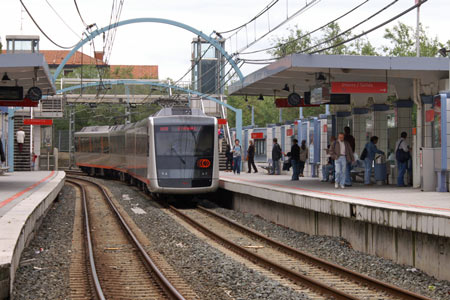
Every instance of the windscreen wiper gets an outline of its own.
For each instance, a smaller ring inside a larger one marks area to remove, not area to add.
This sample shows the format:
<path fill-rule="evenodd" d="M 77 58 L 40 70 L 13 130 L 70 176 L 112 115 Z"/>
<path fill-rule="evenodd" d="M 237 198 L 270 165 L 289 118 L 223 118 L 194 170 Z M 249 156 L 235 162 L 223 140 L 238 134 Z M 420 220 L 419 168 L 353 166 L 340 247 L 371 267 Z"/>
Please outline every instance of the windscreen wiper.
<path fill-rule="evenodd" d="M 172 145 L 171 150 L 172 151 L 177 155 L 177 156 L 183 164 L 186 164 L 185 160 L 183 158 L 176 150 Z"/>

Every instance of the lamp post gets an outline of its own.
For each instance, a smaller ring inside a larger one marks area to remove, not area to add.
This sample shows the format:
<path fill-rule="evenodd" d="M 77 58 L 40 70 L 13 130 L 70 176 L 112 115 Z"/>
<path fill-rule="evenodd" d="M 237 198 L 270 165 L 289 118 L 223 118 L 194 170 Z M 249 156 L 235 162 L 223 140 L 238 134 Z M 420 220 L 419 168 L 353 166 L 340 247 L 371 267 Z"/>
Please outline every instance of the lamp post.
<path fill-rule="evenodd" d="M 253 126 L 255 125 L 254 120 L 254 106 L 252 105 L 248 105 L 247 108 L 251 110 L 251 125 Z"/>

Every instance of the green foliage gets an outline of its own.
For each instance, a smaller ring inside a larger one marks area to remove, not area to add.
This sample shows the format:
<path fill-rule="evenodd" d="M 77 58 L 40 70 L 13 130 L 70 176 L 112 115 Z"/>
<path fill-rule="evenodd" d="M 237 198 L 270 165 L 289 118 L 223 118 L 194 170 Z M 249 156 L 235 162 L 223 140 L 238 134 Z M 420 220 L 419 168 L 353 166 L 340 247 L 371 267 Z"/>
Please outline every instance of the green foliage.
<path fill-rule="evenodd" d="M 416 56 L 416 30 L 412 27 L 400 22 L 391 29 L 386 29 L 384 36 L 390 46 L 386 46 L 382 47 L 384 54 L 392 56 Z M 434 57 L 439 55 L 438 50 L 446 45 L 444 44 L 438 41 L 437 37 L 430 37 L 426 32 L 422 25 L 419 26 L 419 35 L 420 55 L 427 57 Z M 448 40 L 447 45 L 450 44 Z"/>
<path fill-rule="evenodd" d="M 295 29 L 290 28 L 288 37 L 276 38 L 274 40 L 276 48 L 269 53 L 275 57 L 283 57 L 287 55 L 300 52 L 305 49 L 309 48 L 312 44 L 312 41 L 310 35 L 303 37 L 306 33 L 300 29 L 296 25 Z"/>

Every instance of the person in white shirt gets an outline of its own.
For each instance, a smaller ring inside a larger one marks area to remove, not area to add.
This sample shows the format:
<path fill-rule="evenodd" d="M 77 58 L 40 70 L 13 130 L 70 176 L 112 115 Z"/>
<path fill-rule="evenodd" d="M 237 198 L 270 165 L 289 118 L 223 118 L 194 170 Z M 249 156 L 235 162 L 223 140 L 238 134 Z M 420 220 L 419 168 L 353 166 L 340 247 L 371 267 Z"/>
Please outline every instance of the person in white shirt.
<path fill-rule="evenodd" d="M 18 131 L 16 133 L 16 139 L 18 144 L 19 152 L 22 152 L 23 148 L 23 146 L 25 138 L 25 132 L 24 132 L 22 127 L 20 127 Z"/>
<path fill-rule="evenodd" d="M 398 169 L 397 186 L 401 187 L 405 187 L 404 180 L 404 176 L 408 168 L 408 162 L 410 158 L 410 148 L 406 140 L 407 135 L 406 131 L 401 133 L 401 137 L 396 143 L 395 150 Z"/>

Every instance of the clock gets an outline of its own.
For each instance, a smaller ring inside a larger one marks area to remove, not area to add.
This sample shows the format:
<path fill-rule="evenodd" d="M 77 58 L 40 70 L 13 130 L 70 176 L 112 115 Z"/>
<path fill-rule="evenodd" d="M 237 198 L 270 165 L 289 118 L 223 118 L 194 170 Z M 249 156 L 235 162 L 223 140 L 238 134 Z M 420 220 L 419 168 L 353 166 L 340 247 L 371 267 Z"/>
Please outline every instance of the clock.
<path fill-rule="evenodd" d="M 298 94 L 294 92 L 288 96 L 288 104 L 295 107 L 300 105 L 301 103 L 301 96 Z"/>
<path fill-rule="evenodd" d="M 38 101 L 42 99 L 42 92 L 40 88 L 36 87 L 32 87 L 28 90 L 27 95 L 27 96 L 30 100 L 34 101 Z"/>

